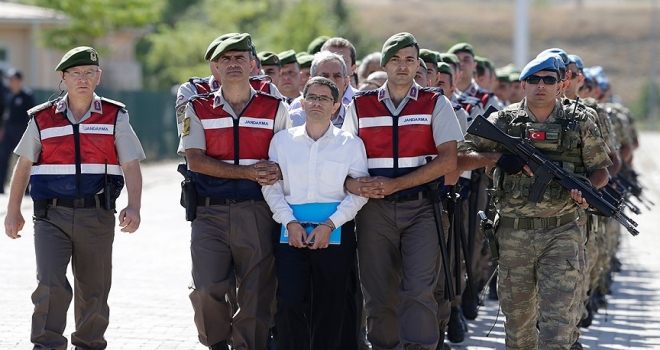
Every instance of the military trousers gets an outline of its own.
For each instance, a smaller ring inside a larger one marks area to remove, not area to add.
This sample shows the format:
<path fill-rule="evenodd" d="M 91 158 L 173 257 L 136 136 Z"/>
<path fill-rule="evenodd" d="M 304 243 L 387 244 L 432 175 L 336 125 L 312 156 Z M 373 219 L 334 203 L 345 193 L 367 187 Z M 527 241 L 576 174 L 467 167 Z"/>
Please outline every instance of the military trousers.
<path fill-rule="evenodd" d="M 437 315 L 437 304 L 434 297 L 434 291 L 438 277 L 438 259 L 439 245 L 433 207 L 428 199 L 399 202 L 371 199 L 360 211 L 356 218 L 356 231 L 358 239 L 358 250 L 360 277 L 365 298 L 368 338 L 374 349 L 435 349 L 439 339 Z"/>
<path fill-rule="evenodd" d="M 191 248 L 193 287 L 190 297 L 194 311 L 194 320 L 197 327 L 199 340 L 204 345 L 209 346 L 230 338 L 234 349 L 265 349 L 271 320 L 271 304 L 274 299 L 276 284 L 273 251 L 273 238 L 275 223 L 271 217 L 271 212 L 265 201 L 248 201 L 230 204 L 203 206 L 197 206 L 197 217 L 192 223 Z M 233 285 L 237 287 L 236 299 L 239 309 L 231 318 L 230 305 L 226 297 Z"/>
<path fill-rule="evenodd" d="M 74 296 L 75 331 L 71 334 L 71 343 L 78 349 L 105 349 L 107 345 L 104 335 L 109 323 L 109 307 L 107 302 L 111 284 L 112 262 L 112 247 L 114 239 L 115 221 L 114 211 L 101 208 L 102 203 L 97 203 L 97 208 L 70 208 L 58 206 L 48 206 L 46 217 L 34 219 L 34 236 L 38 285 L 32 296 L 34 311 L 32 318 L 31 340 L 35 349 L 67 349 L 67 340 L 63 335 L 66 325 L 67 311 Z M 74 279 L 73 290 L 66 276 L 67 268 L 70 260 Z"/>
<path fill-rule="evenodd" d="M 503 313 L 506 317 L 505 326 L 505 342 L 507 349 L 569 349 L 575 340 L 574 328 L 575 326 L 574 315 L 570 312 L 575 298 L 580 276 L 578 257 L 578 250 L 582 234 L 577 222 L 573 221 L 560 226 L 541 229 L 516 229 L 508 227 L 499 227 L 496 234 L 500 257 L 499 261 L 498 288 L 499 302 Z"/>

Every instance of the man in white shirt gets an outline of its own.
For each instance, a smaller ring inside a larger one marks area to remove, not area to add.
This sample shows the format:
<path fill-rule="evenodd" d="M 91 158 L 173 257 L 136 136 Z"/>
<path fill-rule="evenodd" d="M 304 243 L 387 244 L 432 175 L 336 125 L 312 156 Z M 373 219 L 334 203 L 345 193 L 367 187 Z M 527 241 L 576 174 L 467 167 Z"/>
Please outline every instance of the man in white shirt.
<path fill-rule="evenodd" d="M 328 78 L 314 77 L 308 81 L 303 91 L 306 124 L 277 133 L 270 144 L 269 155 L 270 160 L 279 163 L 283 179 L 272 185 L 261 187 L 264 197 L 273 212 L 273 219 L 287 228 L 289 242 L 276 244 L 274 248 L 278 281 L 276 322 L 278 350 L 318 349 L 340 349 L 343 318 L 350 272 L 355 260 L 356 240 L 352 222 L 359 209 L 367 202 L 367 198 L 348 193 L 344 188 L 344 180 L 347 176 L 354 177 L 368 176 L 365 147 L 360 139 L 334 126 L 330 119 L 341 104 L 338 86 Z M 303 221 L 293 208 L 312 204 L 326 204 L 336 205 L 336 210 L 324 220 L 320 219 L 313 223 Z M 341 227 L 340 243 L 330 245 L 330 238 L 332 231 Z M 310 227 L 309 233 L 304 227 Z"/>

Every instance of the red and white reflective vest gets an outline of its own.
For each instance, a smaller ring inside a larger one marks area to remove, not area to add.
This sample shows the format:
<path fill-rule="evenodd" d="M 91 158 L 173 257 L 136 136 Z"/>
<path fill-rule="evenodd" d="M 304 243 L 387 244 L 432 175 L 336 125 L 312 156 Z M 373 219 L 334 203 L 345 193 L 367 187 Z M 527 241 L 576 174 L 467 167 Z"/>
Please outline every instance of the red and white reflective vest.
<path fill-rule="evenodd" d="M 40 132 L 42 150 L 38 160 L 31 168 L 31 194 L 34 199 L 69 198 L 82 198 L 94 195 L 100 192 L 105 184 L 106 164 L 108 176 L 114 181 L 119 181 L 123 186 L 123 179 L 122 172 L 115 147 L 115 127 L 118 114 L 123 107 L 104 99 L 93 103 L 101 103 L 102 113 L 92 112 L 89 118 L 77 124 L 72 124 L 65 115 L 66 112 L 56 113 L 57 105 L 53 104 L 44 109 L 36 111 L 33 115 L 36 124 Z"/>
<path fill-rule="evenodd" d="M 237 120 L 220 106 L 214 107 L 214 99 L 221 98 L 212 94 L 199 96 L 192 99 L 192 105 L 203 126 L 206 140 L 206 149 L 205 154 L 217 160 L 236 165 L 251 165 L 262 159 L 268 159 L 268 149 L 274 133 L 275 118 L 281 101 L 273 96 L 257 91 Z M 262 199 L 261 188 L 255 181 L 222 179 L 202 174 L 195 173 L 198 195 L 214 198 L 241 199 Z"/>

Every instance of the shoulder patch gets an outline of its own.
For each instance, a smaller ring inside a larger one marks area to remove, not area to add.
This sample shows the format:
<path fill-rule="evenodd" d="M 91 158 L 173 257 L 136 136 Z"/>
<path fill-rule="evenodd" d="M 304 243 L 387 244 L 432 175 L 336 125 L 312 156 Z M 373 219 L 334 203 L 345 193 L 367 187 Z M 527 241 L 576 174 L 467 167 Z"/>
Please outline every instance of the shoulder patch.
<path fill-rule="evenodd" d="M 126 108 L 125 104 L 122 103 L 114 100 L 103 97 L 101 97 L 101 100 L 108 103 L 112 104 L 119 107 L 123 109 L 127 109 Z"/>
<path fill-rule="evenodd" d="M 28 110 L 27 113 L 29 115 L 33 115 L 38 112 L 46 109 L 57 103 L 62 98 L 57 98 L 57 99 L 45 102 L 34 107 Z"/>
<path fill-rule="evenodd" d="M 357 96 L 375 95 L 379 94 L 377 89 L 372 89 L 374 90 L 362 90 L 356 91 L 354 95 Z"/>
<path fill-rule="evenodd" d="M 455 111 L 457 111 L 463 109 L 463 106 L 458 103 L 454 102 L 452 102 L 452 106 Z"/>

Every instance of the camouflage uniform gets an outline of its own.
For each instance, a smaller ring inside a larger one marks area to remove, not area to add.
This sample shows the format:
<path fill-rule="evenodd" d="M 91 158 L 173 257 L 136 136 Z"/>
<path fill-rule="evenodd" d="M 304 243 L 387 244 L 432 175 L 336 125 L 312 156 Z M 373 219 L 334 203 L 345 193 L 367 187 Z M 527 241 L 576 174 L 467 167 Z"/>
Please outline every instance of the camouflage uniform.
<path fill-rule="evenodd" d="M 500 255 L 499 265 L 498 290 L 500 305 L 505 316 L 506 349 L 568 349 L 575 341 L 574 318 L 569 311 L 575 298 L 579 278 L 578 249 L 582 234 L 576 220 L 578 216 L 578 207 L 568 191 L 553 182 L 546 189 L 542 203 L 532 203 L 528 201 L 529 190 L 535 178 L 520 174 L 507 176 L 500 168 L 495 168 L 493 198 L 499 216 L 496 236 Z M 586 175 L 596 169 L 611 165 L 597 127 L 587 116 L 585 110 L 578 110 L 575 115 L 558 101 L 552 115 L 541 125 L 526 107 L 526 99 L 490 116 L 489 120 L 510 135 L 531 139 L 535 147 L 569 171 Z M 491 141 L 469 135 L 462 149 L 484 152 L 506 152 L 501 145 Z M 539 132 L 543 133 L 545 141 L 538 138 Z"/>

